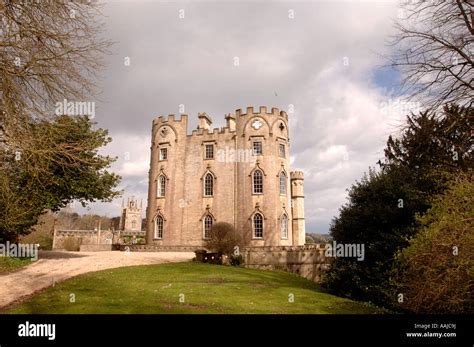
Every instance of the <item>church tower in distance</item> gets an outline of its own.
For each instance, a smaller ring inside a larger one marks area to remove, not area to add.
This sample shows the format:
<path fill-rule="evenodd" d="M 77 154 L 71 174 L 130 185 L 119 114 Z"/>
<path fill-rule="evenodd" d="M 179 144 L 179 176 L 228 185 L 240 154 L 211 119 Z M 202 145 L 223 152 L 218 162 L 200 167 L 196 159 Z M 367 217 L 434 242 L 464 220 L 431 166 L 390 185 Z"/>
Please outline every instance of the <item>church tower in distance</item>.
<path fill-rule="evenodd" d="M 141 231 L 142 217 L 142 201 L 138 206 L 138 200 L 133 197 L 127 199 L 126 205 L 124 205 L 124 201 L 122 201 L 122 211 L 120 221 L 120 230 L 127 231 Z"/>

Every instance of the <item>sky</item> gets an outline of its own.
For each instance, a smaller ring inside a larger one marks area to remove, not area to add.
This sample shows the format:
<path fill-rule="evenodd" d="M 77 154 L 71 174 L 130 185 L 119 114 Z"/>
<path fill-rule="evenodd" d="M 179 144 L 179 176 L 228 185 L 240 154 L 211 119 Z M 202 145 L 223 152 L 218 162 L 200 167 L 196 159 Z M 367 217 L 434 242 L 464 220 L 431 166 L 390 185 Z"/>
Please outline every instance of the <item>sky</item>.
<path fill-rule="evenodd" d="M 347 199 L 347 189 L 383 156 L 383 151 L 388 135 L 397 133 L 407 111 L 416 109 L 415 105 L 402 102 L 397 92 L 401 78 L 395 70 L 385 67 L 390 49 L 387 42 L 394 33 L 393 24 L 400 12 L 395 1 L 303 1 L 293 2 L 271 1 L 204 1 L 186 2 L 139 1 L 110 1 L 104 6 L 106 37 L 116 42 L 111 54 L 106 57 L 106 67 L 101 73 L 100 85 L 102 93 L 96 102 L 95 120 L 99 127 L 107 128 L 113 141 L 100 152 L 118 157 L 111 169 L 123 177 L 119 188 L 124 190 L 124 198 L 134 195 L 146 204 L 150 150 L 150 136 L 152 120 L 159 115 L 180 114 L 180 106 L 190 118 L 189 132 L 197 126 L 197 112 L 206 112 L 212 117 L 214 127 L 225 126 L 224 115 L 247 106 L 277 107 L 288 112 L 290 124 L 290 170 L 302 170 L 305 175 L 305 212 L 307 232 L 328 233 L 331 222 Z M 92 203 L 86 209 L 74 203 L 73 208 L 80 213 L 97 213 L 111 217 L 120 215 L 121 197 L 110 203 Z"/>

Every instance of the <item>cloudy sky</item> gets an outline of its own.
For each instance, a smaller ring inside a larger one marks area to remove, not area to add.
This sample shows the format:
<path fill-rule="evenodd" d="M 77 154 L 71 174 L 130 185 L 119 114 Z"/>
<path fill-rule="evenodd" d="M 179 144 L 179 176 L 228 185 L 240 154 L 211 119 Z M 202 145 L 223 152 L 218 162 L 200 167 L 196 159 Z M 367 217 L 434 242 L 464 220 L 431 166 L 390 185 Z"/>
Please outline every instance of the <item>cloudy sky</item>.
<path fill-rule="evenodd" d="M 212 118 L 215 127 L 225 126 L 224 115 L 239 108 L 266 106 L 288 110 L 293 104 L 294 112 L 290 114 L 291 167 L 305 172 L 306 232 L 328 233 L 330 222 L 346 199 L 346 189 L 383 155 L 383 148 L 388 135 L 397 131 L 404 112 L 409 105 L 400 104 L 397 94 L 399 76 L 395 71 L 382 67 L 386 62 L 382 55 L 390 52 L 386 42 L 393 33 L 392 25 L 400 12 L 395 1 L 245 1 L 239 2 L 217 1 L 182 2 L 166 1 L 111 1 L 105 7 L 106 36 L 116 42 L 103 73 L 101 102 L 97 103 L 96 120 L 101 127 L 108 128 L 114 141 L 102 152 L 119 157 L 112 169 L 123 176 L 121 187 L 127 196 L 136 195 L 146 203 L 151 123 L 153 118 L 160 115 L 179 114 L 179 105 L 183 105 L 190 118 L 190 131 L 197 125 L 197 112 L 207 112 Z M 121 198 L 111 203 L 93 203 L 86 209 L 75 207 L 79 213 L 97 213 L 112 216 L 120 215 Z"/>

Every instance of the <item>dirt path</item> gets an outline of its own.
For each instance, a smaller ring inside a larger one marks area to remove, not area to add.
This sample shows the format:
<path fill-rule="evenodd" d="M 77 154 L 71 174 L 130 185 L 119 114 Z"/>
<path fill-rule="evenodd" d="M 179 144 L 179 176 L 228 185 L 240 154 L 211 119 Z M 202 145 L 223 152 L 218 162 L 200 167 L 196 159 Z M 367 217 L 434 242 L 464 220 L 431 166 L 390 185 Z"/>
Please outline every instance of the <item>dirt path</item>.
<path fill-rule="evenodd" d="M 40 251 L 38 261 L 16 272 L 0 275 L 0 309 L 18 300 L 35 292 L 72 277 L 89 272 L 107 269 L 127 266 L 142 265 L 189 261 L 194 257 L 194 253 L 188 252 L 121 252 L 117 251 L 97 252 L 73 252 L 51 251 Z"/>

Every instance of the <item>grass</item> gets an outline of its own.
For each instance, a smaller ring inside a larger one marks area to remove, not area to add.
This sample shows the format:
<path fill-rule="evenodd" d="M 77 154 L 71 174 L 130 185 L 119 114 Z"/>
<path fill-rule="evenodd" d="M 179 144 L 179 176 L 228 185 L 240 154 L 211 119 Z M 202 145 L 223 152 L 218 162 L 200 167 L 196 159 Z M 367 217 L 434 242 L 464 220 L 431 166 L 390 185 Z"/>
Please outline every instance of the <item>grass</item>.
<path fill-rule="evenodd" d="M 0 258 L 0 274 L 14 271 L 19 269 L 32 263 L 31 258 L 23 258 L 9 257 L 3 256 L 1 257 Z"/>
<path fill-rule="evenodd" d="M 253 313 L 296 314 L 383 313 L 383 310 L 364 303 L 356 302 L 324 293 L 318 285 L 294 274 L 196 263 L 169 264 L 127 267 L 96 272 L 76 277 L 49 288 L 29 300 L 10 309 L 6 313 L 77 313 L 81 314 L 92 313 L 177 313 L 181 314 L 198 313 L 224 314 Z M 73 294 L 76 302 L 70 302 Z M 290 302 L 293 294 L 294 302 Z"/>

